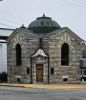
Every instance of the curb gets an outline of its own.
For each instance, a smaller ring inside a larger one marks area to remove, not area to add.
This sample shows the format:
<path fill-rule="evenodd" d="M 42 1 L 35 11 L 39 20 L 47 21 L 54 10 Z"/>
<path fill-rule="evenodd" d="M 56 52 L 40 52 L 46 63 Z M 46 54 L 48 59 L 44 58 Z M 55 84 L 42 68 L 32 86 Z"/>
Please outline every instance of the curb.
<path fill-rule="evenodd" d="M 14 87 L 27 88 L 40 89 L 44 89 L 57 90 L 73 90 L 86 89 L 86 85 L 72 85 L 74 84 L 68 85 L 37 85 L 39 84 L 34 85 L 33 83 L 33 85 L 27 84 L 29 85 L 25 84 L 27 85 L 23 84 L 0 84 L 0 86 L 10 87 Z"/>
<path fill-rule="evenodd" d="M 24 86 L 20 86 L 12 85 L 0 85 L 0 86 L 11 87 L 20 87 L 24 88 Z"/>

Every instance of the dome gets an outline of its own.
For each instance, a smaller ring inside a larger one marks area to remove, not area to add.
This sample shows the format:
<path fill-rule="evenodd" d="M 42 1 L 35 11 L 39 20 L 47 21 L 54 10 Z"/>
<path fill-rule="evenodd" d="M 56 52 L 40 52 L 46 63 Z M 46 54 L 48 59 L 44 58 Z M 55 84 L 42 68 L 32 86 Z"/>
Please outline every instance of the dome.
<path fill-rule="evenodd" d="M 59 24 L 55 21 L 53 20 L 49 17 L 46 17 L 43 13 L 43 16 L 41 17 L 39 17 L 35 20 L 31 22 L 28 28 L 31 32 L 36 33 L 48 33 L 55 30 L 60 28 Z"/>

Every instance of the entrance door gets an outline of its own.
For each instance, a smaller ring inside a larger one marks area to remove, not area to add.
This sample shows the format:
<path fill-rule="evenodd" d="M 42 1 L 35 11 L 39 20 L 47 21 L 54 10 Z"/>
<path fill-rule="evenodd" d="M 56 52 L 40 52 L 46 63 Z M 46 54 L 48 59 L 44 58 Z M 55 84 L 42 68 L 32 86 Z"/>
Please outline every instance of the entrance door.
<path fill-rule="evenodd" d="M 43 64 L 36 64 L 36 82 L 43 82 Z"/>

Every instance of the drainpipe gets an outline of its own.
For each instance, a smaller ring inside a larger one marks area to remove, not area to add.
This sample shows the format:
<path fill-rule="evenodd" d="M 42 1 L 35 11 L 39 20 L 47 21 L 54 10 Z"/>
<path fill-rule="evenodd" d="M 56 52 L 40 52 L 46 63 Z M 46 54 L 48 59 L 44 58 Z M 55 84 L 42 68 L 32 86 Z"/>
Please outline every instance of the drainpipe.
<path fill-rule="evenodd" d="M 50 72 L 49 65 L 50 67 L 49 60 L 49 54 L 48 57 L 48 85 L 49 83 Z"/>
<path fill-rule="evenodd" d="M 42 49 L 43 49 L 43 39 L 41 38 L 39 38 L 39 48 Z M 50 73 L 49 68 L 49 55 L 47 55 L 48 57 L 47 56 L 48 61 L 48 85 L 49 83 L 49 79 L 50 75 L 49 74 Z"/>
<path fill-rule="evenodd" d="M 32 57 L 30 57 L 30 61 L 31 67 L 31 73 L 30 77 L 31 83 L 30 81 L 31 85 L 33 83 L 32 72 Z"/>

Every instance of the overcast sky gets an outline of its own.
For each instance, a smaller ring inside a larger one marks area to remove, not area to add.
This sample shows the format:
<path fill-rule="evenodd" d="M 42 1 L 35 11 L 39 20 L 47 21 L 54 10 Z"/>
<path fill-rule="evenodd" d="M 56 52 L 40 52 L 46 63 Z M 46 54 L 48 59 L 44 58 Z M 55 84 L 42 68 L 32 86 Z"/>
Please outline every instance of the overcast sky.
<path fill-rule="evenodd" d="M 7 28 L 5 27 L 11 28 L 15 28 L 19 27 L 23 24 L 27 27 L 30 23 L 30 22 L 34 20 L 38 17 L 43 15 L 44 12 L 46 16 L 50 17 L 54 20 L 58 22 L 61 27 L 66 27 L 64 26 L 68 27 L 83 39 L 86 40 L 86 0 L 4 0 L 0 2 L 0 27 L 2 27 Z"/>

